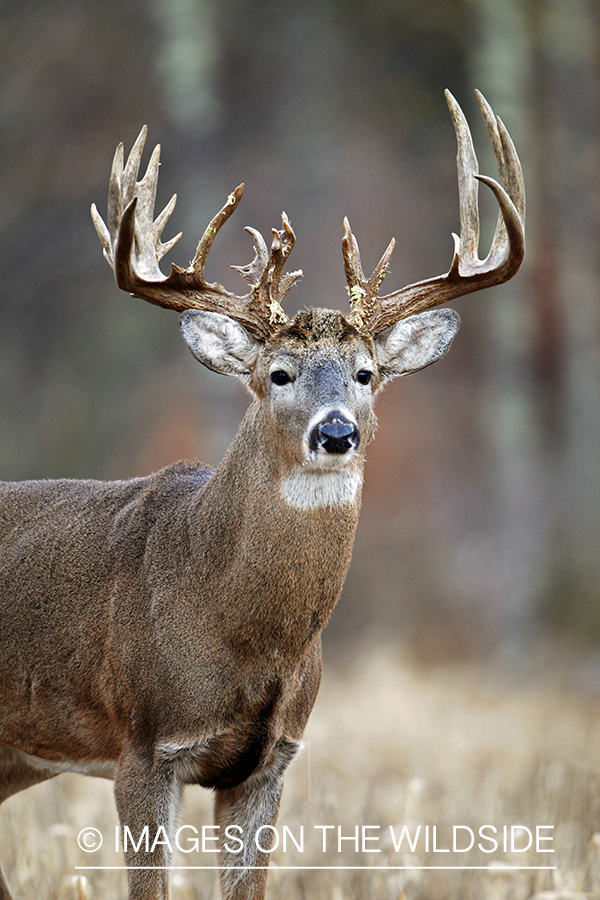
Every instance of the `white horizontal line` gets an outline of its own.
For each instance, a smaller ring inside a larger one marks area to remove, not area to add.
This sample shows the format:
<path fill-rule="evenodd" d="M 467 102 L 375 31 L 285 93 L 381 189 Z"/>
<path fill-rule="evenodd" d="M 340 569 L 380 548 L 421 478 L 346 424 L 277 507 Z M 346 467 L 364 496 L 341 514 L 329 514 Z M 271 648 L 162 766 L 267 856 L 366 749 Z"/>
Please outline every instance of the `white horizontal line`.
<path fill-rule="evenodd" d="M 555 870 L 558 866 L 510 866 L 501 864 L 494 866 L 280 866 L 273 864 L 269 866 L 76 866 L 75 870 L 164 870 L 241 870 L 262 869 L 274 871 L 291 870 L 322 870 L 326 871 L 339 870 L 361 870 L 374 871 L 381 870 L 385 871 L 394 870 L 480 870 L 494 873 L 498 872 L 532 870 Z"/>

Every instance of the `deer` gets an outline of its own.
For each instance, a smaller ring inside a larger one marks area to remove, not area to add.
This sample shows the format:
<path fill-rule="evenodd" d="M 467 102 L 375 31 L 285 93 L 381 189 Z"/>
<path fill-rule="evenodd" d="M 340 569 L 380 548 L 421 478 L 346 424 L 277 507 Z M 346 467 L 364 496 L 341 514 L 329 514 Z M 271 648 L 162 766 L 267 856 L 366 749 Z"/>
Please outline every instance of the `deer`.
<path fill-rule="evenodd" d="M 247 227 L 255 245 L 252 263 L 234 268 L 250 284 L 246 294 L 235 295 L 205 278 L 205 264 L 215 236 L 239 205 L 245 186 L 237 187 L 205 230 L 190 265 L 163 275 L 159 263 L 181 235 L 163 243 L 161 236 L 175 205 L 175 196 L 154 220 L 160 148 L 154 149 L 143 178 L 138 177 L 146 135 L 144 126 L 126 161 L 120 143 L 111 170 L 106 224 L 93 204 L 92 218 L 119 288 L 140 299 L 180 313 L 181 334 L 195 358 L 214 372 L 240 379 L 253 397 L 233 442 L 215 471 L 196 461 L 180 461 L 148 476 L 113 482 L 64 479 L 2 483 L 0 490 L 0 801 L 66 771 L 112 778 L 120 826 L 137 837 L 147 825 L 152 833 L 174 834 L 183 787 L 192 783 L 213 790 L 222 900 L 263 900 L 270 852 L 251 838 L 259 828 L 276 823 L 286 769 L 298 751 L 319 688 L 322 662 L 321 634 L 339 598 L 349 566 L 360 508 L 366 449 L 375 432 L 374 398 L 387 382 L 427 367 L 445 356 L 460 325 L 455 311 L 436 308 L 451 299 L 511 280 L 524 259 L 525 192 L 519 158 L 506 128 L 479 92 L 477 98 L 497 163 L 498 180 L 480 174 L 468 122 L 452 94 L 445 92 L 457 139 L 460 227 L 449 272 L 379 296 L 395 244 L 393 238 L 370 277 L 363 273 L 357 240 L 345 218 L 342 248 L 350 311 L 307 307 L 288 319 L 281 303 L 303 272 L 283 272 L 296 238 L 285 212 L 269 248 L 259 231 Z M 130 843 L 125 853 L 129 900 L 168 900 L 170 848 L 163 839 L 151 848 Z M 478 181 L 490 188 L 499 206 L 498 222 L 487 258 L 479 260 Z M 0 900 L 12 898 L 5 878 L 0 876 Z"/>

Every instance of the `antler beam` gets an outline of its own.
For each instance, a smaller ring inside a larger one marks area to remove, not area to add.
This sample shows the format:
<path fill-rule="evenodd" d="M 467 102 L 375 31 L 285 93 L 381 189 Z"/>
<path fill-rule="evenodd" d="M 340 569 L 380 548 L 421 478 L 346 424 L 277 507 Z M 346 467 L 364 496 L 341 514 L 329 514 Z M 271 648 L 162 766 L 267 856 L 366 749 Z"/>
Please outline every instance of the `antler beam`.
<path fill-rule="evenodd" d="M 367 279 L 362 270 L 357 242 L 346 218 L 344 222 L 345 233 L 342 244 L 351 309 L 349 320 L 360 329 L 374 336 L 406 317 L 429 309 L 471 292 L 507 281 L 515 275 L 523 261 L 525 250 L 525 194 L 521 166 L 513 143 L 505 127 L 478 90 L 476 95 L 498 166 L 499 181 L 478 174 L 478 164 L 468 123 L 459 105 L 450 92 L 445 91 L 456 134 L 458 147 L 457 160 L 461 234 L 453 236 L 455 248 L 451 266 L 447 274 L 413 284 L 380 298 L 379 290 L 388 268 L 395 241 L 391 242 L 371 277 Z M 478 258 L 479 231 L 478 181 L 484 182 L 493 192 L 500 207 L 499 219 L 489 253 L 483 261 Z"/>
<path fill-rule="evenodd" d="M 220 284 L 207 282 L 204 273 L 207 258 L 217 232 L 237 208 L 244 191 L 244 184 L 239 185 L 229 196 L 227 202 L 208 225 L 199 243 L 193 260 L 188 268 L 182 269 L 173 265 L 169 276 L 164 276 L 158 263 L 180 237 L 181 233 L 166 243 L 161 242 L 162 232 L 175 206 L 175 194 L 157 218 L 153 220 L 159 168 L 160 145 L 154 149 L 144 176 L 138 183 L 137 178 L 147 133 L 144 125 L 125 164 L 123 144 L 117 148 L 112 167 L 109 190 L 107 224 L 103 220 L 93 203 L 91 210 L 92 218 L 104 249 L 104 255 L 113 269 L 118 286 L 135 296 L 157 305 L 180 312 L 192 308 L 224 313 L 237 321 L 259 338 L 265 340 L 287 320 L 280 303 L 293 284 L 302 276 L 302 272 L 283 273 L 283 268 L 295 242 L 295 236 L 286 214 L 282 213 L 283 231 L 274 230 L 270 253 L 261 234 L 253 228 L 246 228 L 254 239 L 255 259 L 245 267 L 234 267 L 252 286 L 246 295 L 236 295 L 229 292 Z"/>

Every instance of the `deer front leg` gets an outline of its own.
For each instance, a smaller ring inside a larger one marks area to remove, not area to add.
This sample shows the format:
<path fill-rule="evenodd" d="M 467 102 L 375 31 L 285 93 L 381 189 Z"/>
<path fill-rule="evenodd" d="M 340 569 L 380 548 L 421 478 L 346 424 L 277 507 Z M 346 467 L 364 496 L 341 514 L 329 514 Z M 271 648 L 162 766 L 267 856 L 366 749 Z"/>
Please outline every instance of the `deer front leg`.
<path fill-rule="evenodd" d="M 168 761 L 163 759 L 158 761 L 149 756 L 129 752 L 123 754 L 118 766 L 115 778 L 115 797 L 120 822 L 125 861 L 128 868 L 129 900 L 169 900 L 169 872 L 158 867 L 169 867 L 177 816 L 181 795 L 181 787 Z"/>
<path fill-rule="evenodd" d="M 220 877 L 222 900 L 263 900 L 265 891 L 270 854 L 259 850 L 255 842 L 255 834 L 262 825 L 275 825 L 279 808 L 285 770 L 300 748 L 301 743 L 283 738 L 277 742 L 268 762 L 237 787 L 216 791 L 215 822 L 219 827 L 219 866 L 236 868 L 221 868 Z M 270 847 L 272 837 L 267 828 L 259 837 L 259 844 L 264 847 Z M 240 850 L 240 839 L 244 848 Z"/>

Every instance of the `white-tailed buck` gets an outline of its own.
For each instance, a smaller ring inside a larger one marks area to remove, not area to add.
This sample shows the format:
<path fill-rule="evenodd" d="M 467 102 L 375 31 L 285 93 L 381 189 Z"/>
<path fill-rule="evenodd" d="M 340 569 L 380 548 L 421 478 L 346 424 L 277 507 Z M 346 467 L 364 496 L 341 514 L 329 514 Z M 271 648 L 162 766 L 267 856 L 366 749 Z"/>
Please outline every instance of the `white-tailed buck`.
<path fill-rule="evenodd" d="M 276 822 L 285 769 L 296 753 L 320 683 L 321 633 L 338 599 L 350 561 L 361 499 L 365 452 L 374 432 L 373 397 L 390 378 L 415 372 L 445 355 L 460 323 L 454 311 L 431 309 L 461 295 L 506 281 L 517 272 L 524 256 L 524 192 L 520 164 L 508 133 L 481 95 L 477 95 L 499 170 L 499 182 L 479 175 L 469 127 L 455 99 L 447 97 L 457 136 L 461 232 L 448 273 L 379 297 L 394 245 L 393 239 L 369 279 L 362 271 L 357 243 L 346 220 L 342 245 L 351 312 L 310 308 L 288 320 L 280 303 L 301 272 L 282 272 L 296 239 L 286 215 L 269 251 L 259 232 L 249 228 L 256 249 L 253 262 L 237 269 L 250 285 L 240 297 L 205 279 L 204 269 L 213 238 L 241 200 L 243 186 L 238 187 L 206 229 L 190 267 L 163 275 L 158 262 L 177 240 L 160 241 L 176 199 L 153 221 L 160 148 L 155 148 L 142 181 L 136 181 L 145 138 L 144 128 L 124 166 L 123 145 L 117 149 L 110 180 L 107 225 L 92 207 L 92 217 L 120 289 L 181 314 L 182 334 L 195 357 L 215 372 L 239 377 L 254 397 L 235 439 L 215 472 L 196 462 L 180 462 L 149 476 L 114 482 L 60 480 L 2 484 L 0 491 L 0 801 L 25 788 L 67 771 L 114 778 L 119 820 L 135 838 L 145 828 L 173 835 L 183 785 L 198 784 L 214 790 L 222 897 L 263 898 L 269 854 L 257 851 L 252 836 L 260 826 Z M 152 852 L 128 847 L 129 900 L 155 900 L 168 897 L 168 848 L 162 840 Z M 501 210 L 488 258 L 478 260 L 478 179 L 492 189 Z M 233 824 L 243 829 L 243 850 L 224 833 Z M 11 897 L 0 876 L 0 898 Z"/>

